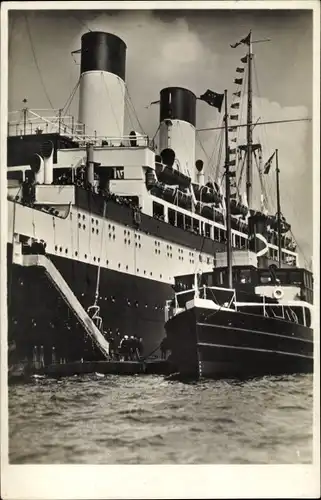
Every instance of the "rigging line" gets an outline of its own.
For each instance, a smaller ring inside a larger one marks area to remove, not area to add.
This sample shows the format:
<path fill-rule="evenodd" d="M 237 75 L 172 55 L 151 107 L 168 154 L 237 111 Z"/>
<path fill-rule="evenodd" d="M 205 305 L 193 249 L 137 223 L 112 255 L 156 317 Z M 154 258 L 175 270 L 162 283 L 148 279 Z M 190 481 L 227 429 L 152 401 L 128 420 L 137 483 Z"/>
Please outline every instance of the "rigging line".
<path fill-rule="evenodd" d="M 133 130 L 135 130 L 135 126 L 132 120 L 129 104 L 127 100 L 125 98 L 125 109 L 127 109 L 129 121 L 131 126 L 132 131 Z"/>
<path fill-rule="evenodd" d="M 113 102 L 111 98 L 110 97 L 108 86 L 104 77 L 104 75 L 102 71 L 101 73 L 101 77 L 104 83 L 106 91 L 111 108 L 115 121 L 117 127 L 119 132 L 119 136 L 121 137 L 123 133 L 119 125 L 115 111 L 113 106 Z"/>
<path fill-rule="evenodd" d="M 144 128 L 143 128 L 136 112 L 136 110 L 131 97 L 130 93 L 126 84 L 125 82 L 125 86 L 126 90 L 129 100 L 130 103 L 132 107 L 135 117 L 140 128 L 142 133 L 145 135 Z"/>
<path fill-rule="evenodd" d="M 79 77 L 77 82 L 75 86 L 65 104 L 63 108 L 62 107 L 62 111 L 65 110 L 63 114 L 64 114 L 65 116 L 68 111 L 75 95 L 76 91 L 77 91 L 80 84 L 81 77 Z"/>
<path fill-rule="evenodd" d="M 31 35 L 28 19 L 26 14 L 24 14 L 25 22 L 27 30 L 27 32 L 35 63 L 36 67 L 38 71 L 41 83 L 45 94 L 52 109 L 54 109 L 53 105 L 51 101 L 48 93 L 46 89 L 44 81 L 39 67 L 34 47 Z"/>
<path fill-rule="evenodd" d="M 260 122 L 255 124 L 255 126 L 271 124 L 282 123 L 298 122 L 305 121 L 312 121 L 312 118 L 296 118 L 298 119 L 293 119 L 279 120 Z M 197 132 L 209 131 L 214 130 L 221 130 L 225 128 L 223 127 L 211 127 L 209 128 L 205 128 L 197 129 Z M 242 128 L 240 127 L 245 127 L 248 125 L 246 124 L 241 124 L 237 125 L 233 125 L 233 127 Z"/>

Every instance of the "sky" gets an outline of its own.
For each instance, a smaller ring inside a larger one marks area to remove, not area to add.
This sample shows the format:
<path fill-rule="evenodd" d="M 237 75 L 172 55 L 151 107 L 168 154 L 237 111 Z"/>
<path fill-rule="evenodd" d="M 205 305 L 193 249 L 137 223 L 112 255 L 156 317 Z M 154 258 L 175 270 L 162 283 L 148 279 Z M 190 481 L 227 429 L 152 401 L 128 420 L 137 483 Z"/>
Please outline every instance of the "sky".
<path fill-rule="evenodd" d="M 28 106 L 32 109 L 62 108 L 79 79 L 79 58 L 71 56 L 71 52 L 80 48 L 80 37 L 89 30 L 99 30 L 113 33 L 121 37 L 127 45 L 126 82 L 137 115 L 144 132 L 153 137 L 159 124 L 159 105 L 148 107 L 149 103 L 158 99 L 160 89 L 169 86 L 182 86 L 191 90 L 198 96 L 209 89 L 222 93 L 226 87 L 231 95 L 236 89 L 233 81 L 236 76 L 235 70 L 245 52 L 244 45 L 233 50 L 229 45 L 245 37 L 251 28 L 254 40 L 269 38 L 271 42 L 255 44 L 253 104 L 254 117 L 264 121 L 312 117 L 312 14 L 308 11 L 262 11 L 176 10 L 96 11 L 18 11 L 9 13 L 9 111 L 20 109 L 24 98 L 28 98 Z M 282 211 L 290 223 L 299 246 L 308 262 L 312 254 L 312 126 L 310 122 L 303 122 L 258 126 L 254 132 L 254 141 L 262 143 L 264 161 L 270 156 L 276 147 L 279 151 L 280 180 Z M 197 156 L 206 162 L 213 152 L 216 159 L 219 131 L 197 132 Z M 197 129 L 221 125 L 222 115 L 204 102 L 197 101 Z M 274 195 L 275 185 L 273 173 L 267 179 L 267 191 Z M 78 115 L 78 96 L 76 95 L 70 107 L 70 113 Z M 137 119 L 131 113 L 131 122 Z"/>

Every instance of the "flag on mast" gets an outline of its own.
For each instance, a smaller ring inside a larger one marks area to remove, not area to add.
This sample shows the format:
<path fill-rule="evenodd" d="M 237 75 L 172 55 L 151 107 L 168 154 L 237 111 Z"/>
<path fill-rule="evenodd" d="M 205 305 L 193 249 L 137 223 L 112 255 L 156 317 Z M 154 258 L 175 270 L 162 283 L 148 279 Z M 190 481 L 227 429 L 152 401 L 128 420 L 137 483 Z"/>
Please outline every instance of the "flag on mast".
<path fill-rule="evenodd" d="M 243 79 L 242 78 L 236 79 L 238 78 L 234 79 L 234 83 L 240 85 L 243 83 Z"/>
<path fill-rule="evenodd" d="M 240 40 L 240 41 L 230 45 L 232 47 L 230 48 L 235 48 L 242 44 L 250 45 L 251 31 L 246 37 Z"/>
<path fill-rule="evenodd" d="M 275 150 L 274 152 L 269 159 L 268 159 L 263 168 L 263 172 L 264 174 L 268 174 L 270 170 L 274 156 L 275 156 Z"/>
<path fill-rule="evenodd" d="M 244 66 L 243 68 L 239 67 L 237 67 L 236 70 L 236 72 L 240 73 L 244 73 Z"/>
<path fill-rule="evenodd" d="M 221 109 L 224 97 L 224 94 L 220 94 L 208 89 L 204 94 L 199 97 L 199 99 L 204 101 L 208 103 L 210 105 L 217 108 L 221 113 Z"/>

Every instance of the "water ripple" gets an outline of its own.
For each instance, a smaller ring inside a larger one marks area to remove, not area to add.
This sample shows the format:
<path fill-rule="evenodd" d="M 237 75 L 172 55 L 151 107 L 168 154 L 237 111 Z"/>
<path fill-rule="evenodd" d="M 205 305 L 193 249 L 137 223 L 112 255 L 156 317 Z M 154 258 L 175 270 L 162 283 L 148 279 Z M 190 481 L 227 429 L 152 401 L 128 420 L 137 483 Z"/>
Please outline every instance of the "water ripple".
<path fill-rule="evenodd" d="M 202 381 L 198 383 L 184 383 L 155 376 L 118 377 L 113 375 L 104 377 L 85 375 L 71 378 L 55 379 L 35 379 L 29 384 L 14 385 L 9 388 L 9 456 L 11 463 L 82 463 L 105 464 L 200 463 L 244 464 L 311 463 L 312 454 L 312 376 L 266 377 L 249 381 Z"/>

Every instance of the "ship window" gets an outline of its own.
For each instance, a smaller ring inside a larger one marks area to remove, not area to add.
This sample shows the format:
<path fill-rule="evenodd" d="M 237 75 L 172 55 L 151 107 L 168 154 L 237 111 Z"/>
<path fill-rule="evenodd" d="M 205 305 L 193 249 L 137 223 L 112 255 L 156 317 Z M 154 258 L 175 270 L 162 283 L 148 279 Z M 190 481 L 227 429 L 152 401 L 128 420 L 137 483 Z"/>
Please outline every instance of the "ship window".
<path fill-rule="evenodd" d="M 59 250 L 58 249 L 57 244 L 55 247 L 55 251 Z"/>
<path fill-rule="evenodd" d="M 181 213 L 177 212 L 177 226 L 180 228 L 184 229 L 184 215 Z"/>
<path fill-rule="evenodd" d="M 198 235 L 199 233 L 199 220 L 195 219 L 194 218 L 192 222 L 193 226 L 193 231 L 197 233 Z"/>
<path fill-rule="evenodd" d="M 291 271 L 289 274 L 290 282 L 291 284 L 296 285 L 301 285 L 302 283 L 302 275 L 300 271 Z"/>
<path fill-rule="evenodd" d="M 243 284 L 247 283 L 251 283 L 251 271 L 249 270 L 240 270 L 240 273 L 239 278 L 241 283 Z"/>
<path fill-rule="evenodd" d="M 218 227 L 214 226 L 214 240 L 216 241 L 220 241 L 220 229 Z"/>
<path fill-rule="evenodd" d="M 206 223 L 205 224 L 205 236 L 209 238 L 210 238 L 211 234 L 211 228 L 210 224 Z"/>
<path fill-rule="evenodd" d="M 282 271 L 276 270 L 276 276 L 279 281 L 280 279 L 280 283 L 283 284 L 287 284 L 288 280 L 288 273 L 286 271 Z"/>
<path fill-rule="evenodd" d="M 169 209 L 168 212 L 168 220 L 171 225 L 175 226 L 175 222 L 176 218 L 175 215 L 175 211 L 171 209 Z"/>
<path fill-rule="evenodd" d="M 77 257 L 78 256 L 78 252 L 76 250 L 75 252 L 75 256 Z"/>
<path fill-rule="evenodd" d="M 191 230 L 192 228 L 192 222 L 191 217 L 187 216 L 185 216 L 185 229 L 187 230 Z"/>
<path fill-rule="evenodd" d="M 153 202 L 153 216 L 156 218 L 160 218 L 158 219 L 164 220 L 164 207 L 162 204 L 155 202 Z"/>
<path fill-rule="evenodd" d="M 268 284 L 272 283 L 272 278 L 269 272 L 261 272 L 260 277 L 260 283 L 263 284 Z"/>
<path fill-rule="evenodd" d="M 246 239 L 242 237 L 240 237 L 240 249 L 245 249 L 247 248 Z"/>

